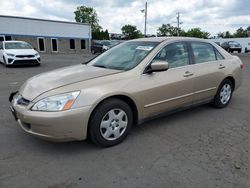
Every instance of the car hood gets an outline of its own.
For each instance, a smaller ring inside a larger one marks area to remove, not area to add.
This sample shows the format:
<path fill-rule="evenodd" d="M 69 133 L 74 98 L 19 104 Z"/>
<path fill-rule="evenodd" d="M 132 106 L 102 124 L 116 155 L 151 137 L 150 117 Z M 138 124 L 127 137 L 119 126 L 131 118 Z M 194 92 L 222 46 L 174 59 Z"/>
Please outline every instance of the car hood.
<path fill-rule="evenodd" d="M 6 49 L 4 50 L 6 54 L 7 53 L 8 53 L 16 55 L 33 55 L 37 53 L 34 49 Z"/>
<path fill-rule="evenodd" d="M 19 92 L 24 98 L 31 101 L 43 93 L 48 91 L 54 89 L 67 85 L 96 78 L 118 73 L 122 71 L 121 70 L 117 70 L 100 68 L 87 65 L 83 65 L 81 64 L 79 65 L 71 66 L 40 74 L 31 78 L 24 83 L 20 89 Z M 76 90 L 78 89 L 77 87 Z"/>

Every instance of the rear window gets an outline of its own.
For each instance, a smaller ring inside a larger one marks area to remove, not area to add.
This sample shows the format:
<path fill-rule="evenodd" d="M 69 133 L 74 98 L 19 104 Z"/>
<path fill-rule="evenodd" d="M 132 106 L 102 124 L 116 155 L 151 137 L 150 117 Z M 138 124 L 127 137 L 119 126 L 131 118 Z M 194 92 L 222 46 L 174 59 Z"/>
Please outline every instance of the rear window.
<path fill-rule="evenodd" d="M 212 61 L 216 61 L 216 58 L 214 48 L 211 44 L 207 43 L 198 42 L 194 42 L 190 44 L 192 45 L 191 46 L 193 51 L 195 63 L 200 64 L 198 63 L 203 63 Z"/>

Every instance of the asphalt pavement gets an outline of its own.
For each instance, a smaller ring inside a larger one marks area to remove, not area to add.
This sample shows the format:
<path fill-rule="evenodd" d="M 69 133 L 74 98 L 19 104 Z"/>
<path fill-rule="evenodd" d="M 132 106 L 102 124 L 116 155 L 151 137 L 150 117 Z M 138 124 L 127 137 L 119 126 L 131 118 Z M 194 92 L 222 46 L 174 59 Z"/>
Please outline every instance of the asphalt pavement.
<path fill-rule="evenodd" d="M 64 143 L 55 143 L 39 139 L 25 133 L 16 123 L 10 112 L 8 99 L 9 93 L 18 89 L 27 78 L 40 73 L 58 68 L 83 62 L 87 59 L 80 55 L 46 55 L 42 56 L 43 63 L 41 67 L 6 68 L 0 64 L 0 188 L 8 187 L 13 188 L 45 188 L 106 187 L 113 187 L 126 188 L 131 187 L 143 188 L 148 187 L 159 188 L 163 187 L 186 188 L 210 187 L 231 188 L 250 188 L 250 54 L 239 54 L 245 65 L 243 84 L 235 93 L 228 107 L 223 109 L 216 109 L 208 105 L 204 105 L 144 123 L 133 128 L 131 133 L 123 143 L 110 148 L 100 148 L 87 141 L 79 141 Z"/>

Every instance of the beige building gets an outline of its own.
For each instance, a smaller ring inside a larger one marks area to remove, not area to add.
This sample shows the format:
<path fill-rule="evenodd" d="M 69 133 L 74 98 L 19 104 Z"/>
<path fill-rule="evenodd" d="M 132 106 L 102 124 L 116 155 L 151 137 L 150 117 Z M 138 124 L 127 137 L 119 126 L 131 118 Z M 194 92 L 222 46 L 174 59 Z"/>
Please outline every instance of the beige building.
<path fill-rule="evenodd" d="M 42 53 L 86 53 L 90 51 L 91 37 L 91 28 L 89 24 L 86 24 L 74 22 L 59 21 L 20 17 L 6 16 L 0 16 L 0 41 L 7 40 L 18 40 L 25 41 L 31 44 L 37 50 Z"/>

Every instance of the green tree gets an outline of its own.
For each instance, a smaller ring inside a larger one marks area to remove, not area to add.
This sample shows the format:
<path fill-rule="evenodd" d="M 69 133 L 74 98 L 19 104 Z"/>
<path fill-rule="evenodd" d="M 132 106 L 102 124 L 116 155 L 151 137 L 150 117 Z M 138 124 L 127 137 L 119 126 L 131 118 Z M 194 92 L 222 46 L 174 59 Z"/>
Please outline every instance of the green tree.
<path fill-rule="evenodd" d="M 229 31 L 227 31 L 223 33 L 223 37 L 226 38 L 232 38 L 233 37 Z"/>
<path fill-rule="evenodd" d="M 131 25 L 127 24 L 128 25 L 125 25 L 121 28 L 122 34 L 126 36 L 127 39 L 133 39 L 142 37 L 142 34 L 140 30 L 138 30 L 136 26 Z"/>
<path fill-rule="evenodd" d="M 109 33 L 107 29 L 105 31 L 105 38 L 106 40 L 110 40 Z"/>
<path fill-rule="evenodd" d="M 92 7 L 80 6 L 74 11 L 75 17 L 76 22 L 87 23 L 89 23 L 91 26 L 93 32 L 100 30 L 101 30 L 101 27 L 98 22 L 99 22 L 98 17 L 96 11 Z"/>
<path fill-rule="evenodd" d="M 157 29 L 157 36 L 177 36 L 178 30 L 178 28 L 176 27 L 171 26 L 173 25 L 167 24 L 162 24 L 162 26 Z"/>
<path fill-rule="evenodd" d="M 249 36 L 247 34 L 247 30 L 244 30 L 241 26 L 240 28 L 236 30 L 236 32 L 232 35 L 236 38 L 241 38 Z"/>
<path fill-rule="evenodd" d="M 206 39 L 210 36 L 210 33 L 203 31 L 199 28 L 193 28 L 191 29 L 186 32 L 186 36 L 189 37 L 203 38 Z"/>

